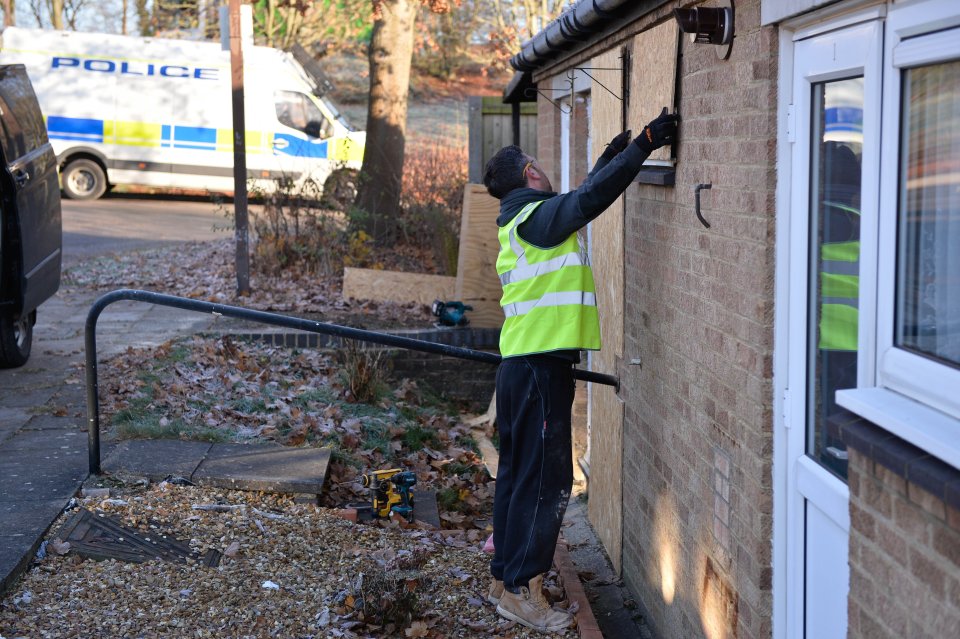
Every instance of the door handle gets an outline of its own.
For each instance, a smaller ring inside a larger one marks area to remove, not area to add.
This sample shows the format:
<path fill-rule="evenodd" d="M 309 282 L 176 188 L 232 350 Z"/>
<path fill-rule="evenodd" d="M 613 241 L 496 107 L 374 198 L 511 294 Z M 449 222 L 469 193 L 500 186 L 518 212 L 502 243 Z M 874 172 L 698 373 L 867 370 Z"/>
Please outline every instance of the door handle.
<path fill-rule="evenodd" d="M 22 187 L 29 181 L 30 177 L 29 173 L 22 169 L 15 170 L 13 175 L 15 182 L 18 187 Z"/>

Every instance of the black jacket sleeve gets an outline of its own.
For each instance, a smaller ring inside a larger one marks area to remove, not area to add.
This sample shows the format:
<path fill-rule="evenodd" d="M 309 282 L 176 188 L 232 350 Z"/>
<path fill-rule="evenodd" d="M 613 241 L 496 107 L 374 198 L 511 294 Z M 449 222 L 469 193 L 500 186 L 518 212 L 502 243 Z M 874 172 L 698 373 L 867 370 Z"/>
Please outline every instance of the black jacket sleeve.
<path fill-rule="evenodd" d="M 636 176 L 649 154 L 641 149 L 637 144 L 630 143 L 625 150 L 608 161 L 602 156 L 583 183 L 576 190 L 545 200 L 528 219 L 519 226 L 518 232 L 522 238 L 533 245 L 545 248 L 556 246 L 597 217 L 619 198 Z"/>

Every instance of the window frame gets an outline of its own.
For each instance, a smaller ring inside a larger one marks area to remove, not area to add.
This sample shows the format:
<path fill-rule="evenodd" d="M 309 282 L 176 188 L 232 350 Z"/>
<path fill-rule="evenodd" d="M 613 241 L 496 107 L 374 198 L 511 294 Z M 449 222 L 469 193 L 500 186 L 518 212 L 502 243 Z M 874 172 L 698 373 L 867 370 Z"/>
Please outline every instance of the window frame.
<path fill-rule="evenodd" d="M 873 272 L 861 273 L 861 285 L 875 277 L 876 295 L 876 333 L 872 343 L 861 338 L 861 347 L 875 353 L 875 383 L 861 377 L 859 388 L 837 392 L 837 400 L 840 405 L 943 460 L 960 468 L 960 392 L 960 370 L 894 345 L 895 334 L 902 128 L 903 118 L 902 94 L 904 74 L 907 69 L 960 59 L 960 12 L 952 0 L 934 0 L 891 9 L 887 16 L 883 68 L 880 183 L 878 216 L 877 259 L 865 267 Z"/>
<path fill-rule="evenodd" d="M 887 82 L 884 91 L 883 111 L 888 115 L 883 124 L 882 135 L 885 142 L 881 166 L 880 229 L 880 254 L 893 258 L 880 261 L 878 271 L 878 288 L 877 381 L 879 385 L 892 389 L 959 419 L 960 415 L 960 370 L 895 345 L 896 291 L 899 222 L 901 149 L 902 131 L 906 117 L 902 103 L 904 75 L 907 69 L 960 59 L 960 27 L 899 41 L 890 47 Z M 895 24 L 891 15 L 891 33 Z"/>

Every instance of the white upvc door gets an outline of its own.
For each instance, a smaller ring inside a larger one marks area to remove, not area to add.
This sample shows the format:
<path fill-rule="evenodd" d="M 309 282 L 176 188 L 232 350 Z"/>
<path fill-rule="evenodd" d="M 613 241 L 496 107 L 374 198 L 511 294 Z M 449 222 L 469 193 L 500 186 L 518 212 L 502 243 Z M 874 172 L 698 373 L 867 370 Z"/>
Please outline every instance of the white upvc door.
<path fill-rule="evenodd" d="M 866 378 L 873 367 L 867 352 L 857 348 L 858 341 L 874 333 L 875 302 L 870 283 L 860 278 L 873 270 L 863 266 L 876 258 L 874 247 L 877 225 L 881 62 L 883 21 L 872 20 L 806 36 L 800 33 L 793 45 L 791 90 L 788 112 L 789 171 L 781 176 L 789 181 L 789 221 L 781 227 L 789 235 L 778 250 L 789 266 L 779 283 L 778 301 L 786 303 L 787 347 L 786 380 L 783 389 L 784 474 L 785 486 L 782 564 L 786 577 L 779 580 L 782 603 L 778 636 L 815 639 L 844 638 L 847 632 L 849 493 L 846 482 L 846 449 L 827 426 L 835 410 L 834 391 L 873 381 Z"/>

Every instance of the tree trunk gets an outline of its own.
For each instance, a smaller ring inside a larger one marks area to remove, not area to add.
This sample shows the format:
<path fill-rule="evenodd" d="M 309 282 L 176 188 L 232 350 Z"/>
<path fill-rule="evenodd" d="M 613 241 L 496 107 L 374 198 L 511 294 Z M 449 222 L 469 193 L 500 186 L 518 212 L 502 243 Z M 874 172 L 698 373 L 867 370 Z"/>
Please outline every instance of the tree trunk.
<path fill-rule="evenodd" d="M 63 13 L 64 7 L 63 0 L 50 0 L 49 7 L 51 24 L 53 29 L 58 30 L 64 30 L 64 25 Z"/>
<path fill-rule="evenodd" d="M 407 102 L 413 47 L 413 32 L 417 5 L 415 0 L 384 0 L 380 17 L 374 23 L 369 51 L 369 66 L 370 86 L 365 148 L 355 205 L 360 212 L 357 221 L 379 244 L 389 243 L 396 235 L 396 219 L 399 211 L 404 155 Z"/>
<path fill-rule="evenodd" d="M 15 0 L 3 0 L 4 18 L 3 26 L 5 28 L 9 26 L 15 26 L 16 22 L 15 17 Z"/>
<path fill-rule="evenodd" d="M 151 34 L 151 23 L 149 11 L 147 7 L 147 0 L 135 0 L 135 10 L 138 20 L 138 28 L 140 36 L 147 36 Z"/>

